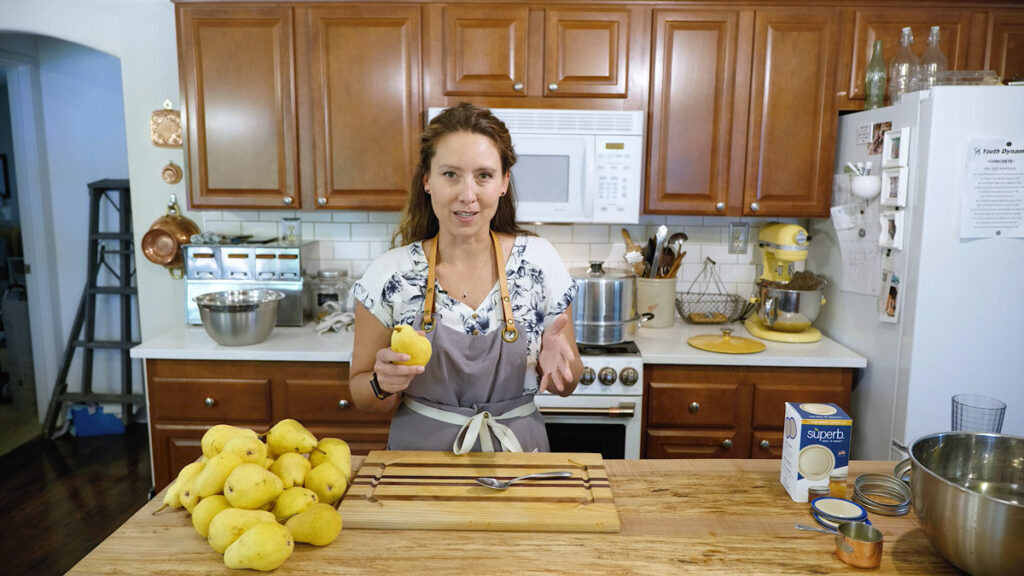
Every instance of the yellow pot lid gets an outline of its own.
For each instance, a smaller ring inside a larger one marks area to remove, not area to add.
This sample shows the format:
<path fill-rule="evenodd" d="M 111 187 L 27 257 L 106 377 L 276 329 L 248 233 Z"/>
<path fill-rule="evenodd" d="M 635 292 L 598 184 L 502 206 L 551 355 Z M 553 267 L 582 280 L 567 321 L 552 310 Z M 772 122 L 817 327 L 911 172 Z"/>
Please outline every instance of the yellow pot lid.
<path fill-rule="evenodd" d="M 704 334 L 691 337 L 687 341 L 690 346 L 698 349 L 712 352 L 732 354 L 744 354 L 760 352 L 765 349 L 765 343 L 749 338 L 732 336 L 732 329 L 722 328 L 721 335 L 715 334 Z"/>

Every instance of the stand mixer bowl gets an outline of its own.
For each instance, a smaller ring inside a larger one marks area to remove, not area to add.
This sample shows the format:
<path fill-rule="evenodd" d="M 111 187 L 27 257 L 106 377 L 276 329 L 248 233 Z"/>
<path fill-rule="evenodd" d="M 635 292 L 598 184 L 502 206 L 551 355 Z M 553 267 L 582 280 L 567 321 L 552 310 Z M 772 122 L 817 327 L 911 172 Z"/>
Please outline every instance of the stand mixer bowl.
<path fill-rule="evenodd" d="M 780 287 L 769 282 L 761 281 L 757 283 L 758 299 L 757 315 L 767 329 L 785 332 L 801 332 L 809 328 L 818 316 L 825 301 L 824 296 L 824 286 L 811 290 L 791 290 Z"/>

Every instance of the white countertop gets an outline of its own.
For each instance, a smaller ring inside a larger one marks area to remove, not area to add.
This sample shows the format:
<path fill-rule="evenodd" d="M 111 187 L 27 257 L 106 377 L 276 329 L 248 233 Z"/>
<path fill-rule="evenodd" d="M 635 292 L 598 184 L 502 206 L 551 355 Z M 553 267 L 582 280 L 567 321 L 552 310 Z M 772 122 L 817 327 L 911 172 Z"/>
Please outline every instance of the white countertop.
<path fill-rule="evenodd" d="M 766 350 L 753 354 L 720 354 L 695 349 L 686 343 L 687 339 L 698 334 L 718 333 L 720 327 L 732 327 L 734 336 L 750 336 L 741 323 L 735 322 L 725 325 L 689 325 L 678 319 L 673 327 L 661 329 L 640 328 L 636 342 L 646 364 L 861 368 L 867 365 L 867 359 L 826 337 L 817 343 L 793 344 L 765 341 Z M 131 350 L 131 358 L 147 359 L 294 361 L 346 362 L 351 360 L 353 337 L 352 332 L 317 334 L 313 322 L 301 327 L 276 327 L 265 341 L 251 346 L 223 346 L 213 342 L 201 326 L 190 326 L 146 340 Z"/>

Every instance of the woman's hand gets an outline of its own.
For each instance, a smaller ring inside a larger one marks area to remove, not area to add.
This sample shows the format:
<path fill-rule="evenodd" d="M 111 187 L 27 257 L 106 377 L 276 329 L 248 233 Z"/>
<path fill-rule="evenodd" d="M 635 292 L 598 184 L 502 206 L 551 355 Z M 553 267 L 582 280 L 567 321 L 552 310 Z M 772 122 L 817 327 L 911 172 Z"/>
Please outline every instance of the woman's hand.
<path fill-rule="evenodd" d="M 574 371 L 575 364 L 580 364 L 574 342 L 570 340 L 569 335 L 565 330 L 569 325 L 569 317 L 567 313 L 562 313 L 556 319 L 542 334 L 541 347 L 538 358 L 538 363 L 542 376 L 538 393 L 546 391 L 549 387 L 553 387 L 560 392 L 564 392 L 567 386 L 575 386 Z"/>
<path fill-rule="evenodd" d="M 413 366 L 398 364 L 400 362 L 408 361 L 411 357 L 407 354 L 396 352 L 390 348 L 381 348 L 377 353 L 373 371 L 377 374 L 377 382 L 382 391 L 393 393 L 401 392 L 408 388 L 413 378 L 424 371 L 424 366 Z"/>

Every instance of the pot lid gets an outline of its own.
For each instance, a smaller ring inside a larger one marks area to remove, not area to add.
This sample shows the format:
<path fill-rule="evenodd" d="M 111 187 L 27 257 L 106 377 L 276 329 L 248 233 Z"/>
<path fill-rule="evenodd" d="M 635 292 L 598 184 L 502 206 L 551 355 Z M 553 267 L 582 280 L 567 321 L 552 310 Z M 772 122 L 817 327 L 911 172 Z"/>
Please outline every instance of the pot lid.
<path fill-rule="evenodd" d="M 604 268 L 604 261 L 591 261 L 589 267 L 579 267 L 571 269 L 572 278 L 586 280 L 616 280 L 637 277 L 633 271 L 622 268 Z"/>
<path fill-rule="evenodd" d="M 691 346 L 698 349 L 717 353 L 738 354 L 756 353 L 765 350 L 765 343 L 749 338 L 737 336 L 732 336 L 732 329 L 722 328 L 721 335 L 715 334 L 703 334 L 694 336 L 688 339 L 687 343 Z"/>

